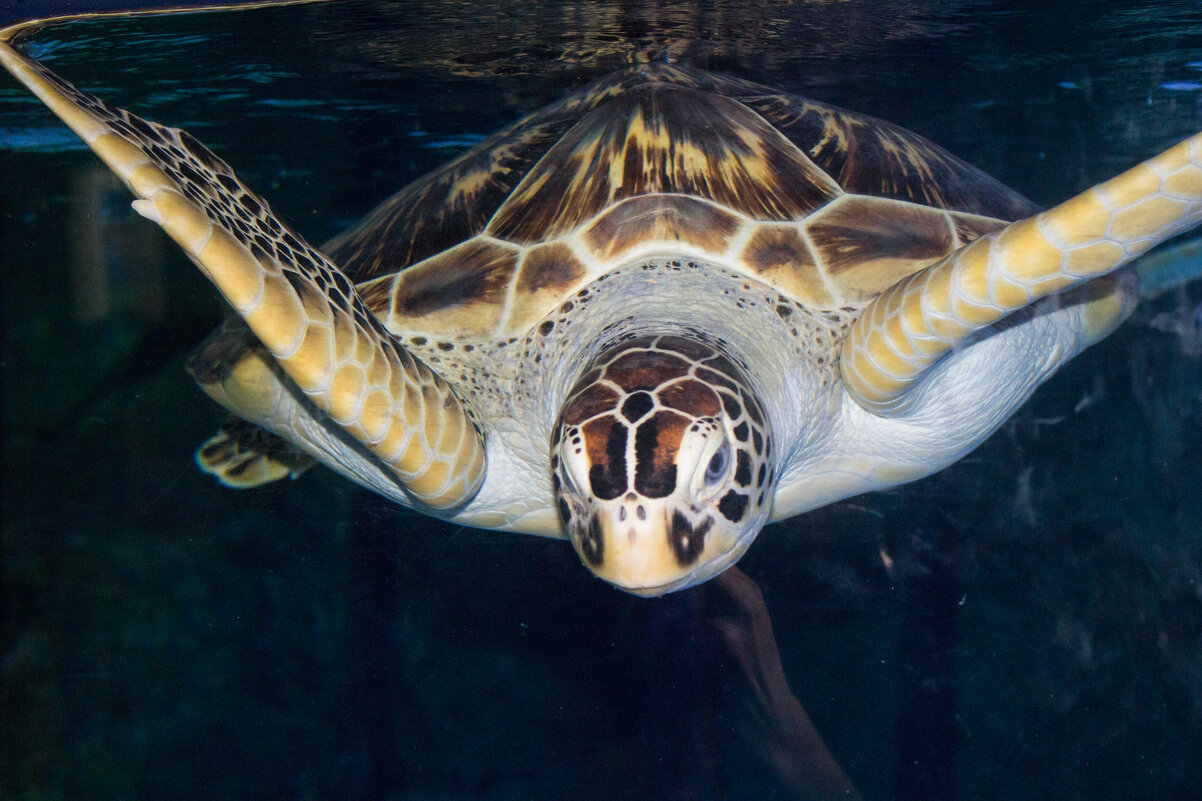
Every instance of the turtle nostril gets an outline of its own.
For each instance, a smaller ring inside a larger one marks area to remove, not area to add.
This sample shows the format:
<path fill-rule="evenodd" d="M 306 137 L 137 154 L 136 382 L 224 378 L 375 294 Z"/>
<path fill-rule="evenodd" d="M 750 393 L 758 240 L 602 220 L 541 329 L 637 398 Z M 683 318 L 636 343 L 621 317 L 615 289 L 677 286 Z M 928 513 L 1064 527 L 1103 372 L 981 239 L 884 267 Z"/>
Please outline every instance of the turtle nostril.
<path fill-rule="evenodd" d="M 636 508 L 636 515 L 639 520 L 646 520 L 646 512 L 645 507 L 640 503 Z"/>
<path fill-rule="evenodd" d="M 627 517 L 627 511 L 625 506 L 619 508 L 618 517 L 619 521 L 625 521 Z"/>

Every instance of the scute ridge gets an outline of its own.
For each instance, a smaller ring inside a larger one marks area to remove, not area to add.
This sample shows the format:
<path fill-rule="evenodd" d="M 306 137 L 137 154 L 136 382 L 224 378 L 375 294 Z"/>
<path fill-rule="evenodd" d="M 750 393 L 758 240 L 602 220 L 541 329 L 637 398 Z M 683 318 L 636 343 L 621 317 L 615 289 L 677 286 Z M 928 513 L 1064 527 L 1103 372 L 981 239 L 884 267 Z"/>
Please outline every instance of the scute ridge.
<path fill-rule="evenodd" d="M 781 131 L 848 192 L 919 203 L 925 205 L 1011 221 L 1029 216 L 1039 210 L 1033 202 L 928 140 L 887 121 L 804 98 L 775 93 L 737 98 Z"/>
<path fill-rule="evenodd" d="M 327 247 L 363 285 L 364 302 L 396 332 L 422 333 L 464 341 L 522 335 L 581 286 L 630 260 L 665 252 L 724 262 L 814 309 L 858 307 L 888 286 L 1015 216 L 1028 213 L 1033 204 L 928 141 L 884 121 L 769 90 L 756 84 L 667 64 L 643 64 L 615 74 L 509 126 L 433 174 L 399 191 L 353 230 Z M 437 294 L 440 309 L 428 308 Z"/>
<path fill-rule="evenodd" d="M 490 221 L 487 230 L 495 236 L 523 243 L 538 241 L 575 230 L 616 202 L 641 195 L 669 193 L 684 194 L 710 200 L 757 219 L 800 219 L 842 192 L 839 187 L 806 156 L 762 118 L 734 100 L 685 87 L 654 84 L 638 86 L 609 100 L 582 117 L 533 167 Z"/>

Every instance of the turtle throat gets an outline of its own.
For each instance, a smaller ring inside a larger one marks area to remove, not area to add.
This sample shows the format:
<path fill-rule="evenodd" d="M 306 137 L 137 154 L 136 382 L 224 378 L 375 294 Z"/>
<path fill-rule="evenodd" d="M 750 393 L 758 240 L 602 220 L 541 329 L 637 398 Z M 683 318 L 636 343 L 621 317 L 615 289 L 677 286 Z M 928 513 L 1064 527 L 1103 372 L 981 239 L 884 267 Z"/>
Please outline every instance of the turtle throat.
<path fill-rule="evenodd" d="M 602 352 L 577 381 L 564 406 L 551 443 L 553 482 L 563 523 L 584 564 L 598 576 L 636 594 L 655 595 L 700 583 L 733 563 L 749 545 L 767 517 L 774 479 L 770 426 L 742 369 L 717 347 L 699 339 L 666 335 L 630 339 Z"/>

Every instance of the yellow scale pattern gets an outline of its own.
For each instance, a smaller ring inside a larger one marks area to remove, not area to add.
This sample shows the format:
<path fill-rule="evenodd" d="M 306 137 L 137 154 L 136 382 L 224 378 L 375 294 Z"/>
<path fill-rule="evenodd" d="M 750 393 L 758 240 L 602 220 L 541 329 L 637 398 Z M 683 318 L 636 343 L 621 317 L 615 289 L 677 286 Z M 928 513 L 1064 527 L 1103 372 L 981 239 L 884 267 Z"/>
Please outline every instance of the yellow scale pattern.
<path fill-rule="evenodd" d="M 73 129 L 138 196 L 133 208 L 162 227 L 214 283 L 299 388 L 334 421 L 391 468 L 402 485 L 421 503 L 436 509 L 454 508 L 470 499 L 484 480 L 485 456 L 482 432 L 452 388 L 396 343 L 358 297 L 352 285 L 337 267 L 278 222 L 265 202 L 242 184 L 227 165 L 185 132 L 150 123 L 80 91 L 0 41 L 0 62 Z"/>
<path fill-rule="evenodd" d="M 904 414 L 909 396 L 907 392 L 933 363 L 977 331 L 1038 300 L 1108 274 L 1156 245 L 1202 220 L 1202 134 L 1197 134 L 1163 153 L 1051 209 L 986 235 L 899 283 L 872 301 L 854 325 L 842 349 L 841 370 L 846 390 L 865 408 L 880 414 Z M 1096 332 L 1085 332 L 1093 341 L 1107 333 L 1107 321 L 1121 319 L 1118 293 L 1111 293 L 1088 310 Z"/>

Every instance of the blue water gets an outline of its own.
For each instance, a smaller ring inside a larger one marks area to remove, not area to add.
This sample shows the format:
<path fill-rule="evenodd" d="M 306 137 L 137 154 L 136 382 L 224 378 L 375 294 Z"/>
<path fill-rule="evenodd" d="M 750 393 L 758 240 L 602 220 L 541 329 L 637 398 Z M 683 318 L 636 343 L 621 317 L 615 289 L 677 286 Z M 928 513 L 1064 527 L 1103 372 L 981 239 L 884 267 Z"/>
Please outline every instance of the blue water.
<path fill-rule="evenodd" d="M 824 797 L 814 758 L 786 734 L 801 708 L 842 772 L 866 799 L 1197 799 L 1202 772 L 1202 351 L 1197 324 L 1202 288 L 1180 281 L 1197 261 L 1197 242 L 1180 242 L 1156 255 L 1172 277 L 1118 334 L 1069 365 L 990 441 L 941 476 L 849 501 L 767 529 L 740 564 L 764 598 L 747 606 L 717 584 L 654 602 L 623 596 L 590 577 L 566 543 L 451 527 L 393 508 L 320 470 L 252 492 L 222 489 L 192 466 L 191 453 L 224 419 L 182 371 L 183 358 L 224 312 L 216 293 L 167 240 L 138 218 L 100 164 L 13 82 L 0 77 L 0 300 L 3 304 L 3 656 L 0 662 L 0 798 L 691 799 Z M 312 242 L 325 241 L 395 190 L 516 118 L 637 57 L 670 59 L 730 73 L 892 120 L 926 135 L 1045 205 L 1053 203 L 1202 129 L 1202 20 L 1195 3 L 849 2 L 706 9 L 694 5 L 344 3 L 228 14 L 81 22 L 40 32 L 28 47 L 67 78 L 145 116 L 189 129 L 224 157 Z M 794 704 L 761 696 L 775 654 Z"/>

